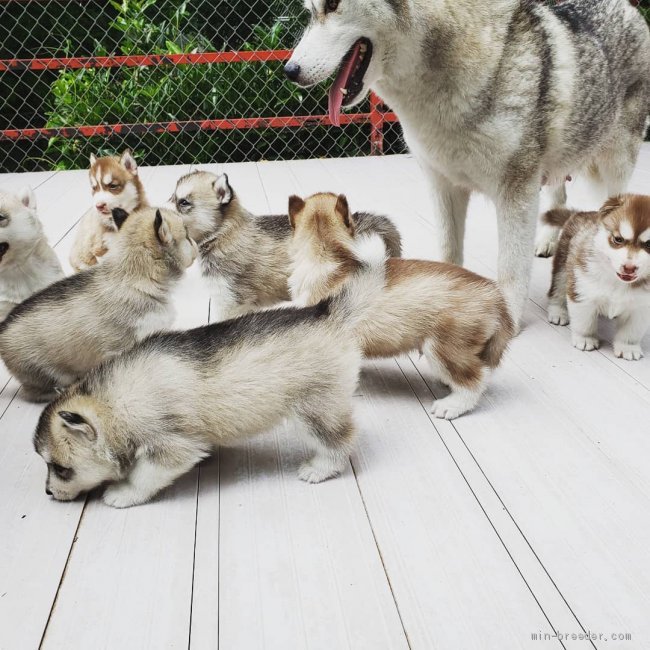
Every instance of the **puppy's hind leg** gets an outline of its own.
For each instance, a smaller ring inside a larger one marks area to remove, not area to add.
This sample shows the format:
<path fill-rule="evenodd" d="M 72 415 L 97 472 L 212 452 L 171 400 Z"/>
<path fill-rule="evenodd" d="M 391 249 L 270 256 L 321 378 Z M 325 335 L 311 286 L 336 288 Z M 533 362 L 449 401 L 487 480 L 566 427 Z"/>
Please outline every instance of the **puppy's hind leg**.
<path fill-rule="evenodd" d="M 554 253 L 561 228 L 546 222 L 542 215 L 538 222 L 535 243 L 535 256 L 545 258 L 552 256 Z M 553 210 L 565 207 L 567 199 L 566 184 L 563 180 L 560 184 L 547 185 L 542 188 L 542 192 L 546 199 L 543 203 L 549 203 L 545 210 Z"/>
<path fill-rule="evenodd" d="M 424 353 L 435 374 L 441 378 L 451 389 L 450 394 L 444 398 L 434 400 L 430 411 L 435 418 L 454 419 L 475 408 L 485 390 L 488 371 L 477 355 L 470 353 L 457 360 L 447 358 L 443 359 L 436 353 L 432 342 L 426 342 L 424 349 Z"/>
<path fill-rule="evenodd" d="M 355 432 L 350 410 L 341 413 L 339 405 L 338 411 L 314 413 L 304 413 L 299 416 L 307 427 L 307 444 L 316 451 L 314 456 L 301 465 L 298 472 L 299 478 L 310 483 L 318 483 L 341 474 L 349 464 L 349 457 Z"/>

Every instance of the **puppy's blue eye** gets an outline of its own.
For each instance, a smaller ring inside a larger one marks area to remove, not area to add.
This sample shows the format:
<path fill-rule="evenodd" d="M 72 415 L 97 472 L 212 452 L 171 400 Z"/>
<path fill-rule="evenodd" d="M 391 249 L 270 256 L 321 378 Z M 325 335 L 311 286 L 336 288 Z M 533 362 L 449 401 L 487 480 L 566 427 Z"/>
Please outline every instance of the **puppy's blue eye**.
<path fill-rule="evenodd" d="M 8 217 L 2 214 L 0 214 L 0 222 L 5 221 L 9 218 Z"/>
<path fill-rule="evenodd" d="M 186 199 L 182 198 L 178 200 L 177 205 L 180 207 L 185 208 L 190 206 L 192 204 Z"/>
<path fill-rule="evenodd" d="M 64 481 L 67 481 L 71 479 L 74 473 L 73 469 L 64 467 L 53 462 L 50 466 L 55 475 L 60 479 Z"/>

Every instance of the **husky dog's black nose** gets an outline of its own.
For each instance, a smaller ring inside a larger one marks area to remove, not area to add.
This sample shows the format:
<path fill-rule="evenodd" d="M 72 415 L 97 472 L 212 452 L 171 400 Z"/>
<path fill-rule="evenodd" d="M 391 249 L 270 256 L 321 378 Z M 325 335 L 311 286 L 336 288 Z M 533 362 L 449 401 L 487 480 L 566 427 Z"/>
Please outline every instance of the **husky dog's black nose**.
<path fill-rule="evenodd" d="M 51 490 L 47 487 L 45 489 L 46 495 L 51 496 L 52 496 L 52 494 Z"/>
<path fill-rule="evenodd" d="M 294 62 L 290 61 L 284 66 L 284 71 L 288 79 L 294 82 L 297 81 L 301 71 L 300 65 Z"/>

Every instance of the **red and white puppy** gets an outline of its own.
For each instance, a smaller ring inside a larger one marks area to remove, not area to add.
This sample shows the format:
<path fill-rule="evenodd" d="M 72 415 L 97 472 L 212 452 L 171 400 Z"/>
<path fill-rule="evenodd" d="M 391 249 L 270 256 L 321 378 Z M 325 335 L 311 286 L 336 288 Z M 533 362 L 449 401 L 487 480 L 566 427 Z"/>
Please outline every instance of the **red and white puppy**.
<path fill-rule="evenodd" d="M 618 327 L 613 343 L 616 356 L 629 360 L 639 360 L 643 355 L 640 343 L 650 323 L 650 196 L 634 195 L 622 195 L 608 200 L 598 212 L 574 213 L 564 210 L 553 210 L 542 217 L 547 223 L 564 226 L 554 261 L 548 313 L 549 321 L 554 324 L 565 325 L 571 322 L 574 346 L 581 350 L 593 350 L 598 348 L 597 320 L 600 315 L 617 319 Z"/>
<path fill-rule="evenodd" d="M 112 156 L 98 158 L 91 154 L 89 175 L 93 199 L 93 206 L 82 218 L 79 223 L 75 240 L 70 255 L 70 262 L 74 270 L 78 271 L 95 265 L 110 248 L 118 229 L 112 218 L 112 210 L 118 208 L 128 213 L 148 206 L 143 186 L 139 178 L 137 164 L 131 153 L 127 148 L 120 157 Z"/>

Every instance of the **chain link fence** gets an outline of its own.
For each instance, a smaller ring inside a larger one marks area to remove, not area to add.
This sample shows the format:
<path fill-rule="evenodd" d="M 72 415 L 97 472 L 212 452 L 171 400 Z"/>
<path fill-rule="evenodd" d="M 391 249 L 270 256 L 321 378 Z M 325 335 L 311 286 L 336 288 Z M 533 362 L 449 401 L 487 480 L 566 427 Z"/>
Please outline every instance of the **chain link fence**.
<path fill-rule="evenodd" d="M 342 128 L 331 127 L 327 119 L 327 94 L 325 85 L 304 91 L 285 80 L 282 68 L 308 17 L 300 0 L 0 0 L 0 172 L 87 167 L 89 153 L 109 154 L 129 146 L 143 165 L 360 155 L 405 150 L 398 124 L 388 121 L 379 102 L 362 104 Z"/>

